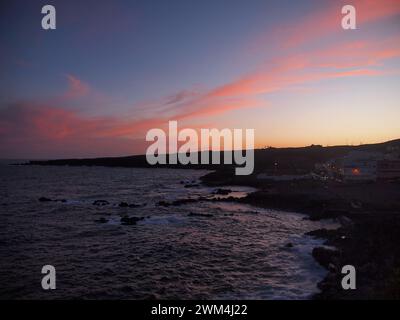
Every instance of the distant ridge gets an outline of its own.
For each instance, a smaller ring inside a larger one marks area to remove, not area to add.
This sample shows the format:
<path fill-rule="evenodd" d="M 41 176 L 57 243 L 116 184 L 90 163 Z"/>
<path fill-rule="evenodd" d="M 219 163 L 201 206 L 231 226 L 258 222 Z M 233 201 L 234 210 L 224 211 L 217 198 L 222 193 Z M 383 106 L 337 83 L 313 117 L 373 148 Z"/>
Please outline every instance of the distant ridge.
<path fill-rule="evenodd" d="M 380 143 L 354 146 L 347 145 L 323 147 L 319 145 L 314 145 L 303 147 L 271 148 L 259 149 L 255 149 L 255 168 L 256 172 L 262 170 L 274 168 L 275 163 L 279 163 L 280 168 L 295 169 L 306 172 L 310 170 L 314 167 L 315 163 L 324 162 L 330 159 L 341 157 L 352 151 L 384 152 L 389 147 L 400 147 L 400 139 Z M 108 157 L 81 159 L 65 159 L 41 161 L 29 161 L 27 165 L 76 166 L 94 166 L 117 167 L 131 167 L 144 168 L 155 167 L 189 169 L 209 169 L 214 170 L 231 168 L 232 165 L 170 165 L 161 165 L 151 166 L 147 163 L 145 154 L 136 156 L 114 157 Z"/>

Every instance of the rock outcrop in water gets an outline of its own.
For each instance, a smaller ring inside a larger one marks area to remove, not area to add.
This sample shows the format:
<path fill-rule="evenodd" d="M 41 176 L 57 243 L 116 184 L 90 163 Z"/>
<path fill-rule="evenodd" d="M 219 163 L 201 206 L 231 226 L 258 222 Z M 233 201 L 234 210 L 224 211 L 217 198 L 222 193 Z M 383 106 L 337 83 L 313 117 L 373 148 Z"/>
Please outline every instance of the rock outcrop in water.
<path fill-rule="evenodd" d="M 208 218 L 213 217 L 215 216 L 213 214 L 209 214 L 195 213 L 191 212 L 187 215 L 189 216 L 196 217 L 204 217 Z"/>
<path fill-rule="evenodd" d="M 51 202 L 52 200 L 48 198 L 44 197 L 42 197 L 38 199 L 40 203 L 41 202 Z"/>
<path fill-rule="evenodd" d="M 142 203 L 142 205 L 136 204 L 132 203 L 134 204 L 130 204 L 126 202 L 121 202 L 117 205 L 122 208 L 136 208 L 144 206 Z"/>
<path fill-rule="evenodd" d="M 98 206 L 103 206 L 111 204 L 107 201 L 105 200 L 104 200 L 95 200 L 93 203 L 93 205 Z"/>
<path fill-rule="evenodd" d="M 133 217 L 125 216 L 120 219 L 122 225 L 136 225 L 138 221 L 144 220 L 144 218 L 142 217 Z"/>
<path fill-rule="evenodd" d="M 40 202 L 60 202 L 64 203 L 67 201 L 64 199 L 55 199 L 55 200 L 45 197 L 41 197 L 37 200 Z"/>
<path fill-rule="evenodd" d="M 216 190 L 216 192 L 215 190 L 213 194 L 218 195 L 227 195 L 231 193 L 233 191 L 229 189 L 224 189 L 220 188 Z"/>
<path fill-rule="evenodd" d="M 108 222 L 109 221 L 105 218 L 103 217 L 99 219 L 94 222 L 102 223 L 103 224 Z"/>

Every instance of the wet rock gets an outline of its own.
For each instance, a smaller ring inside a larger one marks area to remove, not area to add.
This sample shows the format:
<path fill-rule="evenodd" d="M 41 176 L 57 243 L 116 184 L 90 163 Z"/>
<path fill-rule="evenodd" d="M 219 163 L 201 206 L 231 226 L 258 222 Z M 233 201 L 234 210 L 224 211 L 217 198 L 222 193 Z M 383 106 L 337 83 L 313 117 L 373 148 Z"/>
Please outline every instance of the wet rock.
<path fill-rule="evenodd" d="M 209 214 L 195 213 L 191 212 L 187 215 L 189 216 L 204 217 L 212 217 L 215 215 Z"/>
<path fill-rule="evenodd" d="M 319 264 L 327 269 L 329 268 L 329 264 L 336 260 L 339 254 L 337 250 L 325 248 L 326 247 L 317 247 L 313 249 L 312 254 L 315 259 Z"/>
<path fill-rule="evenodd" d="M 337 241 L 341 241 L 341 242 L 347 238 L 343 229 L 342 228 L 336 229 L 328 229 L 322 228 L 305 233 L 305 235 L 315 237 L 313 238 L 321 239 L 325 239 L 328 241 L 325 243 L 337 243 Z"/>
<path fill-rule="evenodd" d="M 121 221 L 120 219 L 122 225 L 136 225 L 138 221 L 140 221 L 144 219 L 143 217 L 133 217 L 125 216 L 121 218 Z"/>
<path fill-rule="evenodd" d="M 105 200 L 95 200 L 93 203 L 93 205 L 100 206 L 110 205 L 109 204 L 109 202 Z"/>
<path fill-rule="evenodd" d="M 338 291 L 337 290 L 343 291 L 343 289 L 339 287 L 340 281 L 336 272 L 329 272 L 326 277 L 322 281 L 317 284 L 317 287 L 322 291 L 324 291 L 324 295 L 329 297 L 332 294 L 336 294 L 334 293 Z"/>
<path fill-rule="evenodd" d="M 93 214 L 98 215 L 106 216 L 110 216 L 113 214 L 106 212 L 96 212 Z"/>
<path fill-rule="evenodd" d="M 118 206 L 121 207 L 129 207 L 129 204 L 125 202 L 121 202 L 121 204 L 120 202 Z"/>
<path fill-rule="evenodd" d="M 305 235 L 311 236 L 317 238 L 327 239 L 327 238 L 331 237 L 332 234 L 335 234 L 335 232 L 334 230 L 330 230 L 323 228 L 321 229 L 313 230 L 309 232 L 305 233 Z"/>
<path fill-rule="evenodd" d="M 42 197 L 38 199 L 41 202 L 60 202 L 64 203 L 68 201 L 65 199 L 56 199 L 54 200 L 46 197 Z"/>
<path fill-rule="evenodd" d="M 134 204 L 130 204 L 126 202 L 120 202 L 118 206 L 122 208 L 137 208 L 143 206 L 145 206 L 145 203 L 144 205 L 136 204 L 132 203 Z"/>
<path fill-rule="evenodd" d="M 54 201 L 50 199 L 45 197 L 40 197 L 38 200 L 41 202 L 49 202 Z"/>
<path fill-rule="evenodd" d="M 172 202 L 172 205 L 177 206 L 184 204 L 197 202 L 199 200 L 195 199 L 187 198 L 189 199 L 179 199 Z"/>
<path fill-rule="evenodd" d="M 285 247 L 288 248 L 292 248 L 294 245 L 290 242 L 286 244 Z"/>
<path fill-rule="evenodd" d="M 213 194 L 220 195 L 227 195 L 232 192 L 232 190 L 226 189 L 220 189 L 222 188 L 216 190 L 216 192 L 215 190 Z"/>
<path fill-rule="evenodd" d="M 169 207 L 170 206 L 177 206 L 189 203 L 193 203 L 198 201 L 198 199 L 193 199 L 190 198 L 186 199 L 179 199 L 172 202 L 172 203 L 164 201 L 160 201 L 156 204 L 159 206 Z"/>
<path fill-rule="evenodd" d="M 105 218 L 103 217 L 99 219 L 94 222 L 102 223 L 106 223 L 109 221 Z"/>
<path fill-rule="evenodd" d="M 251 214 L 259 214 L 259 212 L 257 211 L 246 211 L 246 213 Z"/>
<path fill-rule="evenodd" d="M 199 184 L 187 184 L 183 187 L 188 188 L 200 187 L 199 186 Z"/>
<path fill-rule="evenodd" d="M 160 201 L 156 204 L 159 206 L 169 207 L 171 204 L 171 203 L 164 201 Z"/>

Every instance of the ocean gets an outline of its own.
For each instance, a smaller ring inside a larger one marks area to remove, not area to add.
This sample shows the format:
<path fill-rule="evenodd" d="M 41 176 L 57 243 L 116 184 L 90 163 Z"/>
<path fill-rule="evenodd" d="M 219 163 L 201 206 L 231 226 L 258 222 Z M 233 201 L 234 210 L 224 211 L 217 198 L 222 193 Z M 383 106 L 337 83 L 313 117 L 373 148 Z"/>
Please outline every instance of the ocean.
<path fill-rule="evenodd" d="M 327 272 L 315 262 L 311 255 L 312 248 L 321 245 L 321 241 L 303 235 L 308 231 L 334 225 L 330 222 L 315 222 L 307 220 L 304 215 L 259 208 L 227 201 L 195 201 L 176 205 L 164 206 L 159 204 L 180 199 L 215 198 L 217 189 L 202 185 L 198 179 L 208 171 L 195 170 L 83 167 L 16 166 L 2 164 L 0 168 L 0 298 L 5 299 L 307 299 L 317 292 L 317 284 Z M 53 265 L 56 269 L 57 290 L 43 290 L 41 286 L 43 265 Z M 228 185 L 230 193 L 224 196 L 242 197 L 255 189 Z M 122 217 L 139 218 L 136 223 L 129 224 L 120 223 Z M 38 201 L 42 197 L 58 201 Z M 107 201 L 100 203 L 94 204 L 97 199 Z"/>

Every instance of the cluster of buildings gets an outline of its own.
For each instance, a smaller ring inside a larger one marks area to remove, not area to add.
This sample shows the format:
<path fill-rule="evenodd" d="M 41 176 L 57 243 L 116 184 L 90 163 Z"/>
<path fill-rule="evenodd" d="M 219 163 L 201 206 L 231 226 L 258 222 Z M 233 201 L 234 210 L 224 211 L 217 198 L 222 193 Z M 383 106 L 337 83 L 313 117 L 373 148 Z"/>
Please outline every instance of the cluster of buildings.
<path fill-rule="evenodd" d="M 284 174 L 276 172 L 262 173 L 258 174 L 257 179 L 263 180 L 280 181 L 291 181 L 309 179 L 328 181 L 348 182 L 387 181 L 400 181 L 400 149 L 398 147 L 378 152 L 364 151 L 351 151 L 343 157 L 333 159 L 326 162 L 316 164 L 313 172 L 306 174 L 301 174 L 297 173 L 291 174 Z"/>
<path fill-rule="evenodd" d="M 333 160 L 326 163 L 316 165 L 316 171 L 323 172 L 325 177 L 339 179 L 346 182 L 368 181 L 396 180 L 400 179 L 400 154 L 397 149 L 387 152 L 352 151 L 342 158 Z"/>

